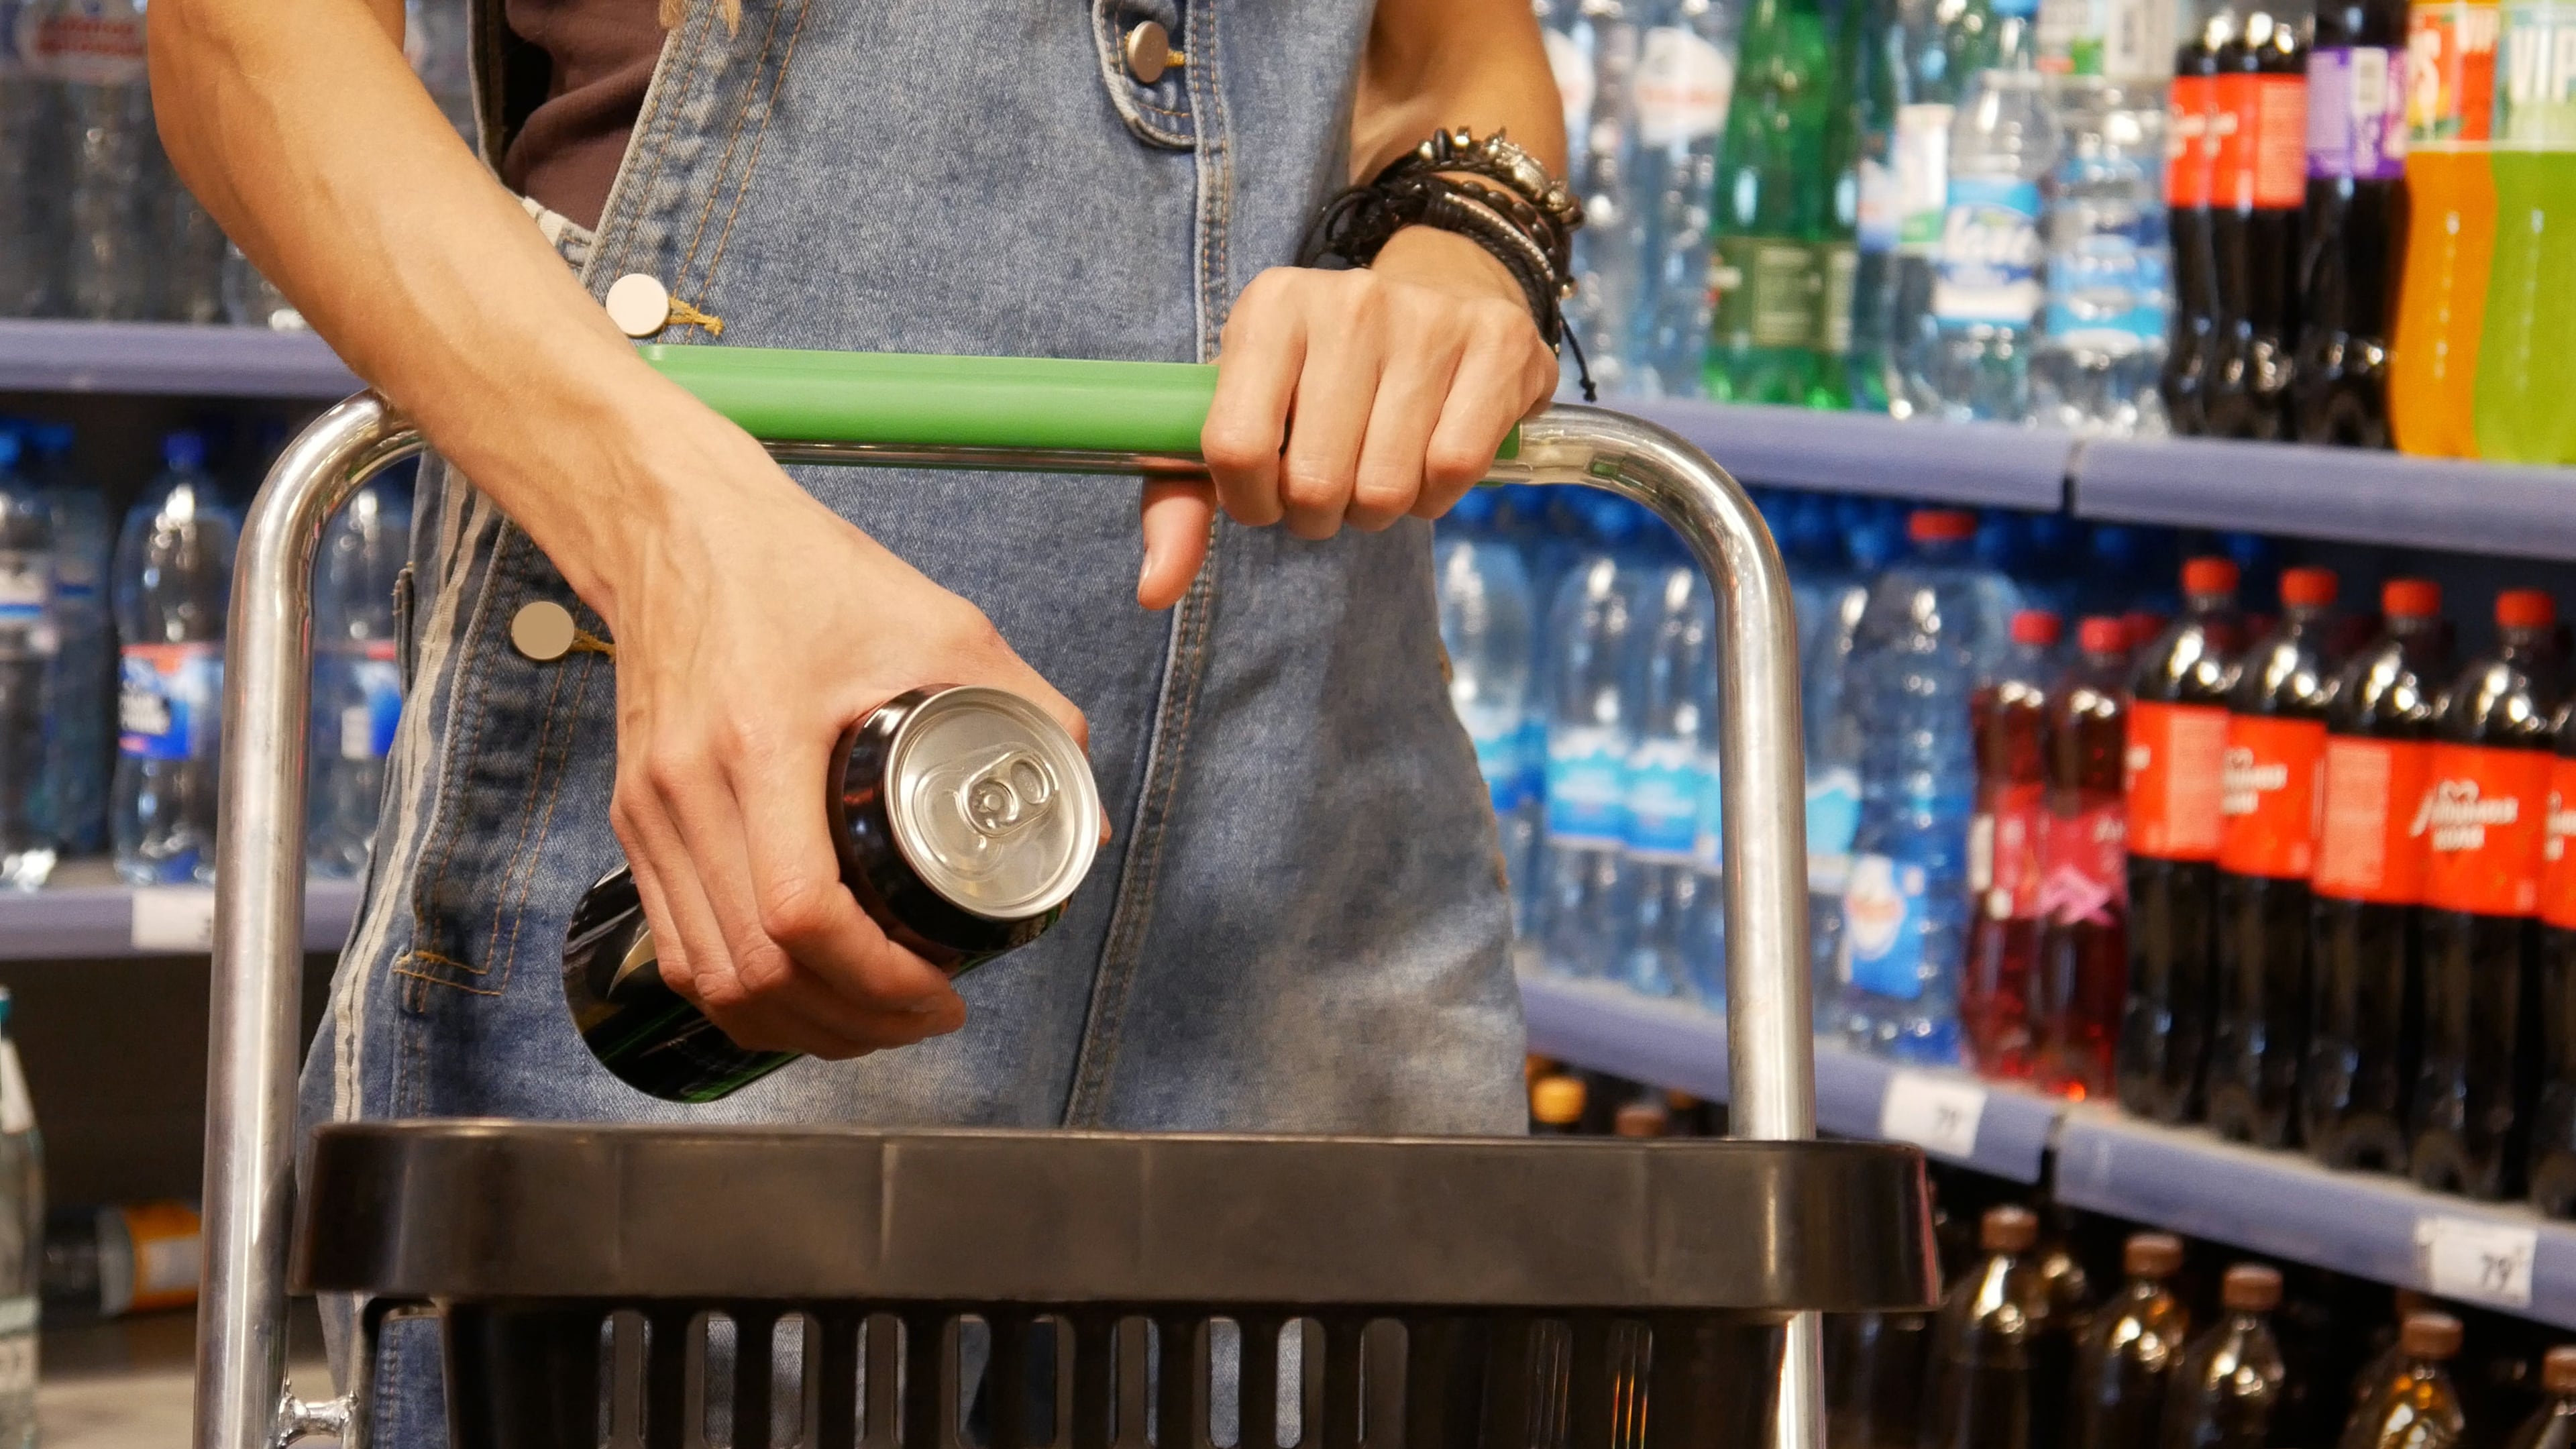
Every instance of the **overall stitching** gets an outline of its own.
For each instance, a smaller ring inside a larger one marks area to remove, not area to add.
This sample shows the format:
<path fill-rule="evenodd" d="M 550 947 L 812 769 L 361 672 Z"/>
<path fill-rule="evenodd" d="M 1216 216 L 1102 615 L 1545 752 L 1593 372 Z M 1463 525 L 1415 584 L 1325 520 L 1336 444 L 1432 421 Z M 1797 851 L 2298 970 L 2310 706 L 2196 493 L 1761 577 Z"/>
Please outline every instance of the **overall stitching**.
<path fill-rule="evenodd" d="M 720 265 L 759 160 L 768 125 L 793 59 L 812 0 L 799 0 L 796 19 L 774 69 L 769 71 L 766 98 L 761 98 L 761 77 L 756 71 L 750 93 L 758 102 L 761 117 L 722 230 L 699 278 L 697 293 L 702 299 L 712 292 L 714 276 Z"/>
<path fill-rule="evenodd" d="M 733 159 L 740 142 L 742 130 L 761 87 L 763 68 L 784 9 L 773 7 L 739 104 L 727 131 L 726 142 L 714 172 L 716 184 L 710 188 L 688 245 L 679 263 L 679 275 L 672 278 L 675 292 L 694 264 L 707 226 L 726 181 L 733 173 Z M 748 172 L 735 183 L 735 208 L 739 206 L 742 193 L 748 182 Z M 732 213 L 728 212 L 728 228 Z"/>
<path fill-rule="evenodd" d="M 666 40 L 628 145 L 604 205 L 590 262 L 582 273 L 585 285 L 595 285 L 599 278 L 620 274 L 623 268 L 606 266 L 602 255 L 611 224 L 620 215 L 619 204 L 629 186 L 641 186 L 641 196 L 655 196 L 672 134 L 688 105 L 704 68 L 698 63 L 714 21 L 707 7 L 699 7 L 697 16 Z M 634 250 L 628 242 L 636 227 L 631 223 L 619 228 L 614 249 L 621 260 Z M 676 81 L 677 93 L 665 93 Z"/>
<path fill-rule="evenodd" d="M 1120 40 L 1111 13 L 1119 0 L 1093 0 L 1092 19 L 1099 72 L 1113 105 L 1131 132 L 1151 144 L 1171 150 L 1188 150 L 1193 146 L 1196 129 L 1188 109 L 1161 107 L 1148 98 L 1143 87 L 1133 83 L 1124 68 Z M 1167 128 L 1147 118 L 1148 114 L 1177 123 Z M 1198 64 L 1196 54 L 1191 55 L 1191 65 Z"/>

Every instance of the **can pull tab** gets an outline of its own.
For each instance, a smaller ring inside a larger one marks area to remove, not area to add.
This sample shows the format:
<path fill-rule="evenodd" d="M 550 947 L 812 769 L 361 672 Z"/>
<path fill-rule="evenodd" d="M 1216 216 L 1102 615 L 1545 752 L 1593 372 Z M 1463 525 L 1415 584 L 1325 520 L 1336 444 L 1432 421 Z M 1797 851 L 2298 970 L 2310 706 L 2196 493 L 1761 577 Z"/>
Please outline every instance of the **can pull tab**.
<path fill-rule="evenodd" d="M 998 841 L 1016 834 L 1050 815 L 1059 786 L 1048 763 L 1033 751 L 1012 751 L 968 778 L 961 795 L 962 812 L 969 824 L 982 836 Z"/>

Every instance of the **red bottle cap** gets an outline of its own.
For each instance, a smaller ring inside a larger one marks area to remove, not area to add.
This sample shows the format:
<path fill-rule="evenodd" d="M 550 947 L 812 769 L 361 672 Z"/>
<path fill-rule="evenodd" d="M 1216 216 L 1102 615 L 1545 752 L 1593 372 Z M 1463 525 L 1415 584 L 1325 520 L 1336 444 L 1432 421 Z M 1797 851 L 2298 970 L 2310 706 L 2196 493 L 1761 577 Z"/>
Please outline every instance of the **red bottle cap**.
<path fill-rule="evenodd" d="M 2046 647 L 2055 645 L 2061 637 L 2062 627 L 2060 618 L 2052 611 L 2036 609 L 2025 609 L 2016 612 L 2011 619 L 2010 634 L 2012 641 L 2018 644 Z"/>
<path fill-rule="evenodd" d="M 2501 591 L 2496 599 L 2495 618 L 2499 628 L 2538 629 L 2550 627 L 2557 620 L 2554 598 L 2546 591 L 2534 589 Z"/>
<path fill-rule="evenodd" d="M 2437 616 L 2441 608 L 2441 590 L 2438 584 L 2429 580 L 2408 578 L 2391 580 L 2384 584 L 2382 592 L 2382 612 L 2392 617 L 2425 618 Z"/>
<path fill-rule="evenodd" d="M 2166 627 L 2166 618 L 2153 610 L 2132 610 L 2123 616 L 2121 621 L 2127 633 L 2130 648 L 2141 648 L 2155 640 Z"/>
<path fill-rule="evenodd" d="M 1917 509 L 1908 518 L 1908 538 L 1915 542 L 1953 542 L 1967 540 L 1974 536 L 1976 524 L 1974 515 L 1966 510 L 1948 509 Z"/>
<path fill-rule="evenodd" d="M 2279 581 L 2283 606 L 2294 608 L 2322 608 L 2332 605 L 2337 595 L 2337 578 L 2331 569 L 2312 567 L 2296 567 L 2284 570 Z"/>
<path fill-rule="evenodd" d="M 2239 573 L 2234 561 L 2221 557 L 2197 557 L 2186 561 L 2182 570 L 2182 586 L 2184 594 L 2192 596 L 2232 595 L 2238 587 Z"/>
<path fill-rule="evenodd" d="M 2082 619 L 2079 628 L 2079 645 L 2085 652 L 2093 654 L 2113 654 L 2125 652 L 2131 646 L 2132 632 L 2128 622 L 2118 618 L 2095 616 Z"/>

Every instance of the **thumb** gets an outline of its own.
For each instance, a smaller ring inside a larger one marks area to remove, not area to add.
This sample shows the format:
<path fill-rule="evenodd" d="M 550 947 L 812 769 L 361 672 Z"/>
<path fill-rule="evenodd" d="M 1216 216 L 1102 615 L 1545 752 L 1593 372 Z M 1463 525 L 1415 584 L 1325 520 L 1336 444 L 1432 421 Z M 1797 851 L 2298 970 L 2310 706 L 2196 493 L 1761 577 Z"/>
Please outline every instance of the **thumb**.
<path fill-rule="evenodd" d="M 1215 504 L 1213 484 L 1202 481 L 1148 481 L 1144 487 L 1140 512 L 1143 558 L 1137 590 L 1138 604 L 1150 610 L 1164 610 L 1176 604 L 1191 584 L 1205 558 Z"/>

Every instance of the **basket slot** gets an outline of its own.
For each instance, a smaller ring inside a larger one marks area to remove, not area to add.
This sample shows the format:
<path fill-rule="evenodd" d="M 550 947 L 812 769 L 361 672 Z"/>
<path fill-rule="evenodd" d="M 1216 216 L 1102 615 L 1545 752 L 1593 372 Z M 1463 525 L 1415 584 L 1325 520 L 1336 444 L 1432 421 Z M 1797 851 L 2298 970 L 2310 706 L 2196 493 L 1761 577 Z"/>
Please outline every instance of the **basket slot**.
<path fill-rule="evenodd" d="M 450 1418 L 460 1442 L 498 1449 L 548 1449 L 595 1442 L 598 1429 L 600 1315 L 593 1309 L 535 1309 L 457 1304 L 444 1315 L 444 1344 Z"/>
<path fill-rule="evenodd" d="M 1152 1427 L 1155 1449 L 1215 1449 L 1211 1418 L 1211 1346 L 1205 1314 L 1197 1309 L 1166 1313 L 1153 1322 L 1157 1357 L 1156 1416 Z"/>

